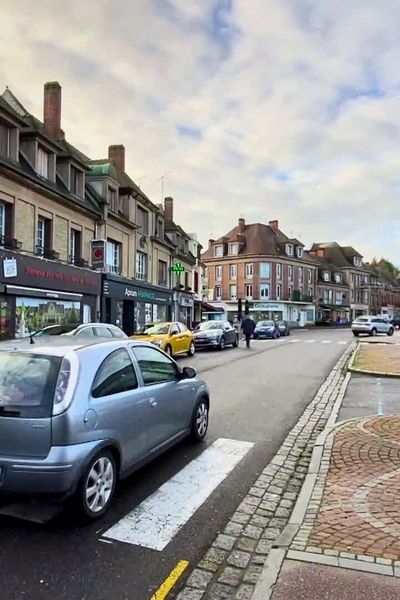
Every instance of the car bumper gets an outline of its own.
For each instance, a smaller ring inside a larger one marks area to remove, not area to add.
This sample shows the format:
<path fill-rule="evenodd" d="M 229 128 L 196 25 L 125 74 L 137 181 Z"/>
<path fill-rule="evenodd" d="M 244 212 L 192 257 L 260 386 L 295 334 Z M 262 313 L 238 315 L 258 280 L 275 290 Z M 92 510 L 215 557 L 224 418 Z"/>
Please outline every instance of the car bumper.
<path fill-rule="evenodd" d="M 194 343 L 196 348 L 198 348 L 217 347 L 219 345 L 220 341 L 219 339 L 197 339 L 199 340 L 194 339 Z"/>
<path fill-rule="evenodd" d="M 271 339 L 273 338 L 275 334 L 273 332 L 269 332 L 267 333 L 261 333 L 253 334 L 253 338 L 256 339 Z"/>
<path fill-rule="evenodd" d="M 0 456 L 0 494 L 33 495 L 41 495 L 68 496 L 73 494 L 75 490 L 87 460 L 99 444 L 98 441 L 81 444 L 61 447 L 52 447 L 47 457 L 43 459 L 29 459 L 21 457 L 10 457 Z"/>
<path fill-rule="evenodd" d="M 371 334 L 372 328 L 364 328 L 352 327 L 352 332 L 359 333 Z"/>

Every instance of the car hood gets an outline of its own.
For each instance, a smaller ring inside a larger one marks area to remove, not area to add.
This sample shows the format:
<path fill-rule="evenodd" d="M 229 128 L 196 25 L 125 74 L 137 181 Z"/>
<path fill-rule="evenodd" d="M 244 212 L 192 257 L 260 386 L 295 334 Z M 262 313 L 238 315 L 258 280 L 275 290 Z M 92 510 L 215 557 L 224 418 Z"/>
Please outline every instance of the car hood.
<path fill-rule="evenodd" d="M 194 337 L 202 336 L 202 337 L 216 334 L 220 334 L 222 333 L 222 329 L 214 329 L 210 330 L 205 330 L 194 332 Z"/>
<path fill-rule="evenodd" d="M 256 331 L 269 331 L 275 329 L 275 327 L 273 326 L 264 326 L 260 327 L 256 327 L 255 330 Z"/>

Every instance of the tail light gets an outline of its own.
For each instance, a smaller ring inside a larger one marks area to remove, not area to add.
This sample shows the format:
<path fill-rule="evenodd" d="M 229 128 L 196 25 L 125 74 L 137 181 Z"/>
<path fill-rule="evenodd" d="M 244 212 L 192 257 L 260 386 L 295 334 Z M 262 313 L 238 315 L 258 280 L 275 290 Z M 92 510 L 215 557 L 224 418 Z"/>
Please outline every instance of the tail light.
<path fill-rule="evenodd" d="M 53 415 L 58 415 L 65 411 L 69 406 L 72 400 L 73 395 L 77 378 L 77 361 L 76 357 L 69 356 L 71 357 L 64 357 L 62 360 L 54 394 L 53 405 Z"/>

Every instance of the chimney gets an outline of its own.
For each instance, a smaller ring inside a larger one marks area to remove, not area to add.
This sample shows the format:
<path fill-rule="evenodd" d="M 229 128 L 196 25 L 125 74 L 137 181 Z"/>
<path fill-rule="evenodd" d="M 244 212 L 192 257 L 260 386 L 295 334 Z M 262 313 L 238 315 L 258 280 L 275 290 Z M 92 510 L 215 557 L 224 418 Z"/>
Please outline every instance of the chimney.
<path fill-rule="evenodd" d="M 211 248 L 215 242 L 215 240 L 213 239 L 209 239 L 208 244 L 208 248 Z"/>
<path fill-rule="evenodd" d="M 317 256 L 321 258 L 325 257 L 324 256 L 324 249 L 318 249 L 317 252 Z"/>
<path fill-rule="evenodd" d="M 172 197 L 165 197 L 164 200 L 164 215 L 166 220 L 173 221 L 173 202 L 174 202 Z"/>
<path fill-rule="evenodd" d="M 279 229 L 279 221 L 277 220 L 271 220 L 273 221 L 269 221 L 268 226 L 276 233 Z"/>
<path fill-rule="evenodd" d="M 45 131 L 49 136 L 55 140 L 59 140 L 61 133 L 61 85 L 57 82 L 47 82 L 44 86 L 44 116 L 43 118 Z"/>
<path fill-rule="evenodd" d="M 238 224 L 239 232 L 242 233 L 244 232 L 245 228 L 245 219 L 241 217 L 240 219 L 239 217 Z"/>
<path fill-rule="evenodd" d="M 108 156 L 109 160 L 113 162 L 122 172 L 125 172 L 125 149 L 123 145 L 111 145 L 108 149 Z"/>

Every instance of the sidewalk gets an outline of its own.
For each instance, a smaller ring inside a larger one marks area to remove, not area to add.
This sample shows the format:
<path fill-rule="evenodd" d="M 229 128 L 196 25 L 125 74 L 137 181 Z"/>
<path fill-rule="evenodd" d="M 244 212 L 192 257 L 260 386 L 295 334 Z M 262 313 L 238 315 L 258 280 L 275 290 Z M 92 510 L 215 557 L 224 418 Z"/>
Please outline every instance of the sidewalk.
<path fill-rule="evenodd" d="M 392 600 L 400 598 L 400 413 L 400 398 L 400 379 L 393 379 L 353 374 L 346 391 L 339 413 L 339 420 L 347 419 L 328 429 L 317 440 L 306 479 L 286 530 L 275 542 L 253 596 L 254 600 L 345 600 Z M 376 366 L 382 370 L 381 357 L 377 358 Z M 396 351 L 400 363 L 400 348 L 391 347 Z"/>

